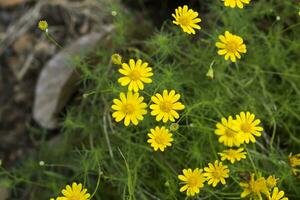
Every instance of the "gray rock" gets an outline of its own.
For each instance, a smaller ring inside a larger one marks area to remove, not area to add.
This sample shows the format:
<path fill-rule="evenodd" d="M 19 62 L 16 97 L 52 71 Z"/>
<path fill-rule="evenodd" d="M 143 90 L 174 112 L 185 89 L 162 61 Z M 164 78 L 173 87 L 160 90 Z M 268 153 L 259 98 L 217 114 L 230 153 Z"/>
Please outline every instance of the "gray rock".
<path fill-rule="evenodd" d="M 45 128 L 49 129 L 53 129 L 58 127 L 58 121 L 57 116 L 61 111 L 66 104 L 70 97 L 75 91 L 77 86 L 76 83 L 80 80 L 80 75 L 75 69 L 71 62 L 72 57 L 79 55 L 84 56 L 90 51 L 94 49 L 107 34 L 111 32 L 112 27 L 108 27 L 100 33 L 91 33 L 80 38 L 69 46 L 60 52 L 55 55 L 45 66 L 42 70 L 39 76 L 35 92 L 35 97 L 33 109 L 33 117 L 39 125 Z"/>

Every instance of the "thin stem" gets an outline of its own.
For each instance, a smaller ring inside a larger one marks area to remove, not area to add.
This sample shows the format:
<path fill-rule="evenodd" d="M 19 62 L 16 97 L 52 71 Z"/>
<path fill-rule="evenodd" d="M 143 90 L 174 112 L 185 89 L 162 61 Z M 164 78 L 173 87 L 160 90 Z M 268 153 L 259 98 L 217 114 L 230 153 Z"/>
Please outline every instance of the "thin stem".
<path fill-rule="evenodd" d="M 44 32 L 46 37 L 48 38 L 46 39 L 48 39 L 57 46 L 62 49 L 64 48 L 59 44 L 58 43 L 51 35 L 46 32 Z"/>

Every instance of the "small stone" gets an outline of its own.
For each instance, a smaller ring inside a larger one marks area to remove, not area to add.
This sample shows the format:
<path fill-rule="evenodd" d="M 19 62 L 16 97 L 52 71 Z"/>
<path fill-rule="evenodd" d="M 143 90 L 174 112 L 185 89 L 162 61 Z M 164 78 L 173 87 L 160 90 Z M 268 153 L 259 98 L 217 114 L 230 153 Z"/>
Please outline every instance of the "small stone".
<path fill-rule="evenodd" d="M 112 31 L 112 27 L 106 27 L 108 28 L 103 28 L 103 32 L 99 33 L 91 33 L 80 38 L 69 46 L 57 54 L 47 63 L 43 69 L 40 74 L 37 82 L 37 86 L 35 92 L 35 97 L 33 109 L 33 117 L 38 124 L 45 128 L 49 129 L 53 129 L 57 128 L 59 124 L 58 119 L 58 115 L 64 107 L 73 93 L 75 92 L 80 76 L 70 61 L 77 55 L 85 56 L 87 52 L 93 50 L 106 35 Z"/>

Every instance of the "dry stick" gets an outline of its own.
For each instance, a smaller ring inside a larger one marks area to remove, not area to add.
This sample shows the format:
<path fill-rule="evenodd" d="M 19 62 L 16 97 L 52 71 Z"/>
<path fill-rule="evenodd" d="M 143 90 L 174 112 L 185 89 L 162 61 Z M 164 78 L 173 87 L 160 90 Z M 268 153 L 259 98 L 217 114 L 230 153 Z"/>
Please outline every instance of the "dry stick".
<path fill-rule="evenodd" d="M 34 58 L 34 53 L 30 53 L 30 54 L 27 58 L 24 65 L 21 69 L 22 70 L 18 71 L 16 75 L 18 80 L 22 80 L 23 78 L 26 74 L 28 70 L 29 70 Z"/>

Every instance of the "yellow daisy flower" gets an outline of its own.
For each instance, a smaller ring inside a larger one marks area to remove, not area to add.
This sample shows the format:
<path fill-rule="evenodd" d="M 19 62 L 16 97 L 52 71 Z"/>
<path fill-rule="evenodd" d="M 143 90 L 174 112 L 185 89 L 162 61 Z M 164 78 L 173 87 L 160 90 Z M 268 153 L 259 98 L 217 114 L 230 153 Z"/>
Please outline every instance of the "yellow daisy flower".
<path fill-rule="evenodd" d="M 250 0 L 224 0 L 224 5 L 227 7 L 235 8 L 237 5 L 237 7 L 242 9 L 244 6 L 244 4 L 249 4 L 250 2 Z"/>
<path fill-rule="evenodd" d="M 177 119 L 179 118 L 179 113 L 178 115 L 177 110 L 182 110 L 186 107 L 181 103 L 177 101 L 180 99 L 180 95 L 176 94 L 174 90 L 172 90 L 169 92 L 166 90 L 164 90 L 162 95 L 158 93 L 151 97 L 151 100 L 155 103 L 151 105 L 150 104 L 150 109 L 152 109 L 151 115 L 156 116 L 156 120 L 158 121 L 163 120 L 164 124 L 165 123 L 169 120 L 173 122 Z"/>
<path fill-rule="evenodd" d="M 133 93 L 129 91 L 126 96 L 122 91 L 120 94 L 120 99 L 114 99 L 113 102 L 112 109 L 117 111 L 115 111 L 112 115 L 114 119 L 115 118 L 116 122 L 119 122 L 124 119 L 124 125 L 127 126 L 132 122 L 134 125 L 138 125 L 138 120 L 143 120 L 143 114 L 144 116 L 147 112 L 145 108 L 147 107 L 147 104 L 143 102 L 144 98 L 137 93 Z"/>
<path fill-rule="evenodd" d="M 220 49 L 217 53 L 220 55 L 224 55 L 226 61 L 227 60 L 230 58 L 232 62 L 236 62 L 236 58 L 240 59 L 241 57 L 240 53 L 246 53 L 247 51 L 246 46 L 244 43 L 242 38 L 236 35 L 232 34 L 228 31 L 226 31 L 224 35 L 219 35 L 219 38 L 221 42 L 216 42 L 216 47 L 218 47 Z"/>
<path fill-rule="evenodd" d="M 138 90 L 143 90 L 144 88 L 144 83 L 151 83 L 153 79 L 149 78 L 149 77 L 153 76 L 152 69 L 153 68 L 149 67 L 147 62 L 141 62 L 143 61 L 139 59 L 135 62 L 133 59 L 129 59 L 129 64 L 125 63 L 122 63 L 122 68 L 119 69 L 119 72 L 124 75 L 124 76 L 118 79 L 118 82 L 123 86 L 129 85 L 128 86 L 128 90 L 131 91 L 138 92 Z"/>
<path fill-rule="evenodd" d="M 241 198 L 244 198 L 249 195 L 253 198 L 257 198 L 261 200 L 262 200 L 262 193 L 266 195 L 267 197 L 270 195 L 269 192 L 265 178 L 261 177 L 256 180 L 255 181 L 254 174 L 251 174 L 251 178 L 248 183 L 244 182 L 240 183 L 240 185 L 243 189 L 243 191 L 241 194 Z"/>
<path fill-rule="evenodd" d="M 284 197 L 284 191 L 279 191 L 278 187 L 275 187 L 273 190 L 272 194 L 269 198 L 269 200 L 288 200 L 288 198 L 286 197 Z"/>
<path fill-rule="evenodd" d="M 151 144 L 151 145 L 154 149 L 156 152 L 159 148 L 162 153 L 167 146 L 171 146 L 171 142 L 173 141 L 172 134 L 173 133 L 170 133 L 168 129 L 166 129 L 163 125 L 161 128 L 157 126 L 156 125 L 155 129 L 150 129 L 150 132 L 152 133 L 148 133 L 148 137 L 151 138 L 146 141 Z"/>
<path fill-rule="evenodd" d="M 234 125 L 232 116 L 229 116 L 228 119 L 224 118 L 221 119 L 221 123 L 217 123 L 216 125 L 215 134 L 219 136 L 219 143 L 223 143 L 226 146 L 232 147 L 233 146 L 240 146 L 240 145 L 243 141 L 240 134 L 239 135 L 238 131 Z"/>
<path fill-rule="evenodd" d="M 297 155 L 292 155 L 292 153 L 290 153 L 288 157 L 289 161 L 289 164 L 291 168 L 294 175 L 297 175 L 297 171 L 300 171 L 296 168 L 299 167 L 300 167 L 300 153 L 296 154 Z"/>
<path fill-rule="evenodd" d="M 214 186 L 215 188 L 220 181 L 223 185 L 226 184 L 225 178 L 228 178 L 229 176 L 229 171 L 228 167 L 229 166 L 223 165 L 223 163 L 217 160 L 213 163 L 215 164 L 209 163 L 207 168 L 206 166 L 204 169 L 205 172 L 204 175 L 207 179 L 208 180 L 208 184 L 210 185 L 212 184 L 213 188 Z"/>
<path fill-rule="evenodd" d="M 200 192 L 200 188 L 204 187 L 205 178 L 203 175 L 203 170 L 198 168 L 197 168 L 193 170 L 189 168 L 190 169 L 183 169 L 183 175 L 179 175 L 178 178 L 179 180 L 183 181 L 183 185 L 184 184 L 180 189 L 180 192 L 184 192 L 186 191 L 187 196 L 194 196 Z"/>
<path fill-rule="evenodd" d="M 240 148 L 238 149 L 231 149 L 225 150 L 221 153 L 217 153 L 221 156 L 221 160 L 223 161 L 225 160 L 229 160 L 232 164 L 236 161 L 240 161 L 242 159 L 246 159 L 246 154 L 248 153 L 244 152 L 244 148 Z"/>
<path fill-rule="evenodd" d="M 74 182 L 73 184 L 72 182 L 72 187 L 69 185 L 68 185 L 65 187 L 67 188 L 62 190 L 62 195 L 63 193 L 64 197 L 58 197 L 57 200 L 88 200 L 90 196 L 89 192 L 88 194 L 86 188 L 83 188 L 82 184 L 78 184 Z"/>
<path fill-rule="evenodd" d="M 278 178 L 277 178 L 274 176 L 269 176 L 266 181 L 267 185 L 270 189 L 273 189 L 277 184 Z"/>
<path fill-rule="evenodd" d="M 175 14 L 172 14 L 172 15 L 175 20 L 173 20 L 173 23 L 180 26 L 184 32 L 188 33 L 189 34 L 194 34 L 196 33 L 194 29 L 201 29 L 201 28 L 197 23 L 201 22 L 201 20 L 202 19 L 198 18 L 198 12 L 196 12 L 191 9 L 189 9 L 187 5 L 184 5 L 183 8 L 180 6 L 176 9 L 175 10 Z"/>
<path fill-rule="evenodd" d="M 241 135 L 242 139 L 243 137 L 244 142 L 248 144 L 250 140 L 254 144 L 256 140 L 254 136 L 259 137 L 261 136 L 261 131 L 262 133 L 263 129 L 260 125 L 261 121 L 259 119 L 255 119 L 255 115 L 249 112 L 241 112 L 240 115 L 236 115 L 236 119 L 234 122 L 235 126 L 237 127 L 238 131 Z"/>
<path fill-rule="evenodd" d="M 48 29 L 48 25 L 47 21 L 43 20 L 41 20 L 40 22 L 39 20 L 38 27 L 41 31 L 46 31 Z"/>

